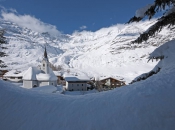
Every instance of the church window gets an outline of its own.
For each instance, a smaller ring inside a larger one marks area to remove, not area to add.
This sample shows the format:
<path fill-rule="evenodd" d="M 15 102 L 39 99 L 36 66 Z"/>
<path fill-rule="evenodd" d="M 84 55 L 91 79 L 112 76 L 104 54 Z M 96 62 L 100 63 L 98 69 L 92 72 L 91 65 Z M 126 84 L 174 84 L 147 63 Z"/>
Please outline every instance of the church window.
<path fill-rule="evenodd" d="M 43 64 L 43 67 L 45 67 L 45 64 Z"/>

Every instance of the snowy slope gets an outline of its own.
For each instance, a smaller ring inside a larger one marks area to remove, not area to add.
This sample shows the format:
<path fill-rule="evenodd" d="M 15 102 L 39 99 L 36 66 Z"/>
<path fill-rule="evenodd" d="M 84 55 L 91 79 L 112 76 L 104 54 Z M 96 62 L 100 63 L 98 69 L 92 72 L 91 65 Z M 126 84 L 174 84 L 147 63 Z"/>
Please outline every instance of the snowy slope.
<path fill-rule="evenodd" d="M 103 92 L 94 94 L 78 96 L 70 96 L 55 94 L 48 94 L 25 89 L 17 87 L 3 81 L 0 81 L 1 90 L 0 93 L 0 129 L 5 130 L 12 130 L 16 129 L 21 130 L 49 130 L 47 129 L 56 130 L 54 129 L 64 130 L 112 130 L 171 130 L 175 129 L 175 102 L 174 104 L 175 97 L 174 92 L 175 94 L 175 68 L 174 64 L 175 54 L 175 41 L 168 42 L 154 51 L 151 55 L 152 57 L 164 55 L 165 59 L 159 62 L 157 66 L 161 67 L 160 72 L 146 80 L 127 86 L 117 88 L 112 91 Z"/>
<path fill-rule="evenodd" d="M 107 28 L 103 28 L 95 32 L 84 31 L 80 32 L 76 32 L 71 35 L 63 34 L 58 37 L 53 37 L 47 33 L 42 33 L 35 32 L 29 29 L 20 27 L 13 23 L 6 21 L 0 20 L 0 26 L 7 29 L 7 34 L 6 34 L 9 44 L 7 45 L 8 49 L 6 52 L 9 56 L 2 59 L 9 65 L 9 69 L 13 69 L 24 70 L 31 66 L 36 66 L 40 64 L 43 55 L 44 45 L 47 45 L 47 49 L 50 62 L 56 65 L 62 65 L 65 70 L 70 69 L 71 73 L 75 73 L 82 74 L 86 75 L 90 77 L 97 76 L 119 76 L 123 77 L 128 84 L 132 80 L 137 76 L 143 73 L 150 71 L 157 63 L 152 63 L 146 64 L 150 53 L 160 45 L 167 41 L 174 39 L 174 29 L 171 30 L 165 29 L 153 39 L 150 39 L 145 45 L 145 43 L 137 45 L 131 44 L 130 45 L 130 41 L 134 40 L 137 36 L 155 22 L 155 20 L 151 21 L 148 21 L 126 25 L 119 24 Z"/>

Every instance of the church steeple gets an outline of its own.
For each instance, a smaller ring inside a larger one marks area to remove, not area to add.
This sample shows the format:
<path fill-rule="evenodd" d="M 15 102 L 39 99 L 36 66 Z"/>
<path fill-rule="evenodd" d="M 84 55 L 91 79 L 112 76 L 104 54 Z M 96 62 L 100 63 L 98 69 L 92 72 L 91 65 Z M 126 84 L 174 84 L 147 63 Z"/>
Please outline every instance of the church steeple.
<path fill-rule="evenodd" d="M 49 62 L 46 49 L 46 47 L 45 45 L 44 56 L 42 61 L 41 70 L 43 70 L 47 75 L 49 72 Z"/>
<path fill-rule="evenodd" d="M 46 47 L 45 45 L 44 57 L 44 58 L 48 59 L 47 54 Z"/>

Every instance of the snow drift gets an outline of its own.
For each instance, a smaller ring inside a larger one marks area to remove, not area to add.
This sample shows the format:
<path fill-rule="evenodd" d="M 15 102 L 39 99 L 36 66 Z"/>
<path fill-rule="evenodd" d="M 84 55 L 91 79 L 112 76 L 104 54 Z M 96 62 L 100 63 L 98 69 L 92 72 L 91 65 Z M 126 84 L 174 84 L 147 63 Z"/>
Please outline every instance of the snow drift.
<path fill-rule="evenodd" d="M 0 129 L 5 130 L 12 130 L 16 129 L 21 130 L 46 130 L 50 129 L 69 130 L 109 130 L 158 130 L 170 130 L 175 129 L 175 92 L 175 68 L 174 64 L 175 54 L 175 41 L 172 41 L 161 46 L 162 50 L 161 54 L 165 56 L 164 60 L 159 62 L 158 66 L 162 66 L 160 72 L 143 81 L 138 82 L 132 85 L 126 86 L 110 91 L 87 95 L 79 96 L 67 96 L 59 94 L 49 94 L 23 89 L 0 80 Z M 160 54 L 160 52 L 153 52 L 152 55 L 156 54 L 156 56 Z M 158 49 L 154 51 L 160 51 Z"/>

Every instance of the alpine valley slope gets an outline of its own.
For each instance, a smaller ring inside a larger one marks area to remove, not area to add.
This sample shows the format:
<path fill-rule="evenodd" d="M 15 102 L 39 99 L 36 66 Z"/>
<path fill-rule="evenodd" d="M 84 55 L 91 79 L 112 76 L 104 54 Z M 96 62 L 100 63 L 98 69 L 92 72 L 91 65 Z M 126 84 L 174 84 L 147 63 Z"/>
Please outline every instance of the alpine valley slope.
<path fill-rule="evenodd" d="M 138 37 L 138 35 L 151 26 L 155 21 L 155 20 L 129 24 L 124 25 L 120 24 L 105 28 L 103 28 L 95 32 L 85 31 L 79 32 L 75 31 L 72 35 L 64 34 L 57 37 L 53 37 L 46 32 L 42 33 L 35 32 L 29 29 L 17 26 L 17 24 L 2 20 L 0 20 L 0 27 L 6 29 L 6 35 L 8 42 L 6 53 L 10 56 L 2 58 L 8 66 L 10 70 L 11 69 L 25 70 L 30 66 L 37 66 L 41 63 L 45 44 L 47 47 L 49 61 L 55 65 L 61 65 L 66 70 L 69 68 L 72 73 L 84 74 L 90 77 L 97 76 L 121 76 L 128 83 L 136 77 L 141 74 L 151 70 L 157 63 L 153 62 L 147 63 L 148 59 L 150 53 L 159 46 L 166 42 L 171 40 L 175 37 L 173 28 L 170 30 L 165 28 L 158 34 L 157 34 L 155 38 L 151 38 L 147 43 L 139 44 L 131 44 L 130 42 Z"/>

